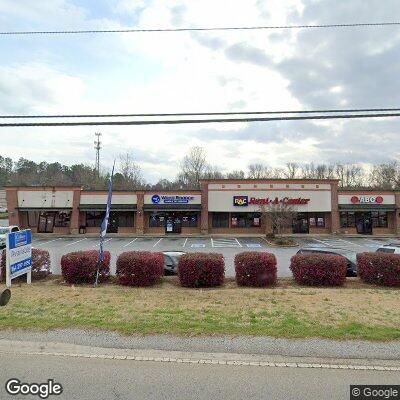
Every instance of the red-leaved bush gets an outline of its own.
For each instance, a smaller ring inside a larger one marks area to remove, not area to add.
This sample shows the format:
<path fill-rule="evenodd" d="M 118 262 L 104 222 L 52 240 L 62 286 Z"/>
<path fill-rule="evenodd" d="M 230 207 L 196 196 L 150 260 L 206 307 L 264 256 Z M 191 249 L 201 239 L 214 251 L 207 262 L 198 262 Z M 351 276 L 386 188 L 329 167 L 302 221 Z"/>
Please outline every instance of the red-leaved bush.
<path fill-rule="evenodd" d="M 239 286 L 246 286 L 263 287 L 275 284 L 277 279 L 277 262 L 274 254 L 266 252 L 243 252 L 235 255 L 235 261 L 236 281 Z"/>
<path fill-rule="evenodd" d="M 51 272 L 51 265 L 49 252 L 46 250 L 37 249 L 33 248 L 32 251 L 32 279 L 41 279 L 47 277 Z M 6 252 L 5 249 L 2 253 L 1 262 L 1 271 L 0 276 L 2 280 L 5 280 L 6 270 L 5 271 L 6 265 Z"/>
<path fill-rule="evenodd" d="M 357 254 L 357 269 L 359 277 L 365 282 L 370 283 L 387 286 L 400 286 L 400 255 L 396 254 L 376 252 L 377 253 L 368 252 Z"/>
<path fill-rule="evenodd" d="M 133 286 L 151 286 L 158 282 L 164 273 L 164 257 L 162 253 L 142 251 L 132 251 L 130 252 L 125 252 L 119 255 L 116 264 L 116 275 L 118 279 L 118 283 L 122 285 Z"/>
<path fill-rule="evenodd" d="M 99 250 L 89 250 L 87 251 L 81 251 L 69 253 L 62 256 L 61 261 L 61 268 L 62 274 L 67 283 L 73 284 L 86 283 L 94 283 L 96 278 L 97 265 L 99 256 Z M 104 261 L 100 264 L 99 271 L 99 280 L 103 282 L 109 279 L 110 273 L 110 264 L 111 256 L 109 251 L 104 251 Z"/>
<path fill-rule="evenodd" d="M 178 275 L 181 285 L 187 287 L 211 287 L 220 286 L 224 283 L 225 268 L 224 259 L 222 254 L 212 253 L 187 253 L 180 258 L 178 266 Z"/>
<path fill-rule="evenodd" d="M 346 279 L 347 266 L 347 262 L 345 258 L 339 255 L 323 254 L 300 254 L 292 257 L 290 268 L 297 283 L 302 285 L 317 286 L 336 286 L 343 285 Z"/>

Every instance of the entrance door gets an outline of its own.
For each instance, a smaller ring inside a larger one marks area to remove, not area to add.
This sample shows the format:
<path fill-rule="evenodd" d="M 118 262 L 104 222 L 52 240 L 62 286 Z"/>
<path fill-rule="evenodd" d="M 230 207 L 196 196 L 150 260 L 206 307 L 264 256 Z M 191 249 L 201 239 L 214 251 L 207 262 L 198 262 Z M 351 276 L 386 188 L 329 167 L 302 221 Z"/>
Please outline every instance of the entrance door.
<path fill-rule="evenodd" d="M 110 212 L 109 221 L 107 231 L 107 233 L 118 233 L 118 224 L 119 226 L 118 220 L 118 216 L 116 212 Z"/>
<path fill-rule="evenodd" d="M 39 214 L 38 227 L 38 232 L 41 233 L 53 233 L 55 216 L 54 212 L 50 212 L 52 213 L 41 213 Z"/>
<path fill-rule="evenodd" d="M 309 233 L 309 224 L 307 215 L 303 213 L 298 213 L 293 222 L 293 233 Z"/>
<path fill-rule="evenodd" d="M 182 219 L 181 216 L 173 213 L 172 214 L 168 214 L 166 217 L 165 228 L 165 233 L 173 233 L 180 234 L 181 232 Z"/>
<path fill-rule="evenodd" d="M 371 212 L 355 212 L 355 217 L 357 233 L 362 234 L 372 234 L 372 219 Z"/>

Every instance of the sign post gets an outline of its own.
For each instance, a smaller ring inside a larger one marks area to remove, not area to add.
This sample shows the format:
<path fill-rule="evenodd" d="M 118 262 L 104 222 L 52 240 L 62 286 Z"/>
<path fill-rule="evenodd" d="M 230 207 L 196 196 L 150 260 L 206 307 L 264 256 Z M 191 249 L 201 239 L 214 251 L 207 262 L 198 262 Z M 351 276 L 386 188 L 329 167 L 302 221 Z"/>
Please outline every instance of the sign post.
<path fill-rule="evenodd" d="M 27 274 L 27 283 L 30 284 L 31 282 L 32 254 L 32 233 L 30 229 L 9 233 L 6 236 L 6 286 L 10 288 L 12 279 L 22 275 Z"/>

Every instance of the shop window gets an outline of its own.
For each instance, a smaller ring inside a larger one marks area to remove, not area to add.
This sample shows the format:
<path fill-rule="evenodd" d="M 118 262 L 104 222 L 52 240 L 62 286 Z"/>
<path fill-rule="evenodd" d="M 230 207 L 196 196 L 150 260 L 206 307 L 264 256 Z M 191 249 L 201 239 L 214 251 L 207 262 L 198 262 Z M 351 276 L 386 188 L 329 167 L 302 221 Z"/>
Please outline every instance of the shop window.
<path fill-rule="evenodd" d="M 235 214 L 231 214 L 231 227 L 236 228 L 243 228 L 260 227 L 261 225 L 261 214 L 259 213 L 239 213 Z"/>
<path fill-rule="evenodd" d="M 312 227 L 324 228 L 325 226 L 325 214 L 323 213 L 309 213 L 309 226 Z"/>
<path fill-rule="evenodd" d="M 198 227 L 198 214 L 196 213 L 192 213 L 186 212 L 188 213 L 182 213 L 181 218 L 181 223 L 182 227 L 189 227 L 194 228 Z"/>
<path fill-rule="evenodd" d="M 373 227 L 386 228 L 388 227 L 387 212 L 373 211 L 371 214 Z"/>
<path fill-rule="evenodd" d="M 164 227 L 165 225 L 165 215 L 153 214 L 149 216 L 149 227 L 153 228 L 160 227 Z"/>
<path fill-rule="evenodd" d="M 229 228 L 229 213 L 213 213 L 212 216 L 212 227 L 215 228 Z"/>
<path fill-rule="evenodd" d="M 103 220 L 105 216 L 105 212 L 101 211 L 89 211 L 87 212 L 86 213 L 86 226 L 89 227 L 100 227 Z"/>
<path fill-rule="evenodd" d="M 356 226 L 355 221 L 355 212 L 340 212 L 340 224 L 341 228 L 353 228 Z"/>
<path fill-rule="evenodd" d="M 31 227 L 37 227 L 38 217 L 38 213 L 34 211 L 28 211 L 27 214 L 28 226 Z"/>
<path fill-rule="evenodd" d="M 70 211 L 66 212 L 56 212 L 55 215 L 55 221 L 54 226 L 57 227 L 69 227 L 70 223 L 70 219 L 71 213 Z"/>
<path fill-rule="evenodd" d="M 114 216 L 118 219 L 118 226 L 121 227 L 133 227 L 134 225 L 134 213 L 131 211 L 124 211 L 120 212 L 114 212 Z"/>

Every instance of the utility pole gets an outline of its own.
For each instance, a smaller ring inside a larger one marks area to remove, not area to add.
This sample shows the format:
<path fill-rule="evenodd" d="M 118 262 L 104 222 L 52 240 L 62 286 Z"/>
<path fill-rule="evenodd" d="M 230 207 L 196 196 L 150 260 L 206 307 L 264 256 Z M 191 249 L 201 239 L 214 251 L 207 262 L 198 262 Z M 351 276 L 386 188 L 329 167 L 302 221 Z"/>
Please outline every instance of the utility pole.
<path fill-rule="evenodd" d="M 99 177 L 100 173 L 100 155 L 101 143 L 100 138 L 102 134 L 100 132 L 96 132 L 95 134 L 96 138 L 94 142 L 94 147 L 96 151 L 96 158 L 95 167 Z"/>

